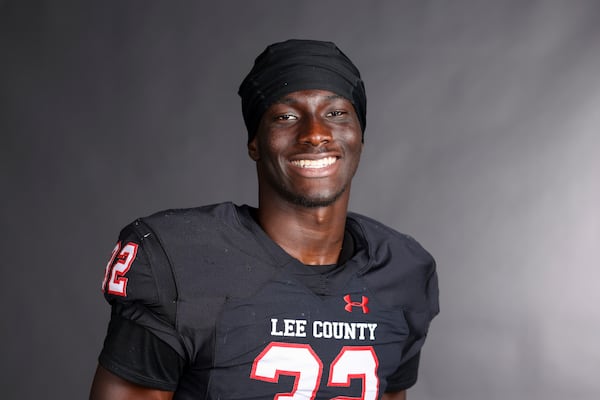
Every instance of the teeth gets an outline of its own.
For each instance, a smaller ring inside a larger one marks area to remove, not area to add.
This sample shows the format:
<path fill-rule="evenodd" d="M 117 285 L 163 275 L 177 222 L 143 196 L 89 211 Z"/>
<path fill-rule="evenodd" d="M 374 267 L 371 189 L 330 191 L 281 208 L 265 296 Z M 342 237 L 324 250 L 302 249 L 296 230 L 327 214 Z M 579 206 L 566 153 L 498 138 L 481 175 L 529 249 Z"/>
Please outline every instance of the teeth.
<path fill-rule="evenodd" d="M 333 164 L 337 161 L 337 157 L 326 157 L 326 158 L 315 160 L 296 160 L 292 161 L 293 165 L 303 168 L 323 168 Z"/>

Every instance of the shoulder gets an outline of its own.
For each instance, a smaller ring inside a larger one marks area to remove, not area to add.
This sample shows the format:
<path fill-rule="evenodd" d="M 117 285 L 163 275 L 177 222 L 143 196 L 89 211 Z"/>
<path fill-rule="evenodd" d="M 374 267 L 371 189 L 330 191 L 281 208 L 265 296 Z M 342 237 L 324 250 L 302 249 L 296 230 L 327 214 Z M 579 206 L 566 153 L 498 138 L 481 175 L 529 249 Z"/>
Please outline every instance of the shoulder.
<path fill-rule="evenodd" d="M 191 208 L 170 209 L 160 211 L 145 217 L 139 219 L 150 225 L 164 229 L 169 229 L 173 228 L 180 229 L 184 229 L 187 227 L 195 227 L 200 224 L 237 225 L 239 221 L 238 216 L 238 211 L 239 207 L 230 202 L 214 204 Z"/>
<path fill-rule="evenodd" d="M 228 202 L 192 208 L 164 210 L 139 219 L 135 223 L 143 223 L 151 230 L 163 247 L 167 249 L 213 242 L 218 237 L 220 232 L 230 236 L 233 232 L 240 231 L 241 225 L 239 219 L 239 207 L 232 203 Z"/>
<path fill-rule="evenodd" d="M 102 289 L 107 300 L 120 314 L 134 320 L 139 313 L 139 307 L 151 310 L 163 321 L 173 323 L 175 316 L 175 309 L 174 300 L 177 295 L 168 259 L 152 230 L 142 220 L 138 219 L 122 229 L 109 261 L 106 266 Z"/>
<path fill-rule="evenodd" d="M 223 203 L 194 208 L 165 210 L 135 220 L 122 229 L 106 268 L 102 288 L 107 301 L 124 313 L 135 313 L 139 304 L 165 321 L 174 323 L 177 311 L 177 300 L 181 294 L 181 289 L 186 287 L 181 280 L 193 272 L 197 282 L 198 274 L 194 273 L 205 264 L 204 260 L 211 256 L 223 241 L 216 232 L 236 229 L 230 227 L 240 225 L 237 221 L 237 206 L 231 203 Z"/>
<path fill-rule="evenodd" d="M 106 268 L 105 276 L 102 288 L 110 301 L 122 299 L 129 301 L 136 301 L 143 300 L 151 303 L 160 302 L 168 282 L 172 281 L 171 263 L 166 244 L 179 243 L 185 243 L 197 236 L 190 231 L 201 231 L 214 232 L 214 226 L 217 222 L 226 224 L 235 217 L 235 206 L 229 202 L 216 205 L 186 209 L 175 209 L 158 212 L 150 216 L 137 219 L 126 226 L 120 232 L 119 237 Z M 176 289 L 169 289 L 170 293 Z"/>
<path fill-rule="evenodd" d="M 362 242 L 361 246 L 368 252 L 368 265 L 363 271 L 363 277 L 377 293 L 380 298 L 386 303 L 400 305 L 406 310 L 424 312 L 432 316 L 438 313 L 438 290 L 435 258 L 412 236 L 400 232 L 373 219 L 354 213 L 349 213 L 348 219 L 352 229 Z"/>
<path fill-rule="evenodd" d="M 264 251 L 257 242 L 254 233 L 248 229 L 248 219 L 251 219 L 248 206 L 240 206 L 228 202 L 193 208 L 165 210 L 143 218 L 137 221 L 148 226 L 173 264 L 179 267 L 188 263 L 197 264 L 198 259 L 218 261 L 223 252 L 233 254 L 243 253 L 251 255 L 261 255 Z"/>
<path fill-rule="evenodd" d="M 151 235 L 160 248 L 160 253 L 164 254 L 171 273 L 181 296 L 194 296 L 200 293 L 217 298 L 225 296 L 240 296 L 253 289 L 250 281 L 259 284 L 263 282 L 276 272 L 273 266 L 277 263 L 265 248 L 264 244 L 250 226 L 252 219 L 249 206 L 238 206 L 232 203 L 221 203 L 194 208 L 165 210 L 139 220 L 138 223 L 148 226 Z M 230 276 L 236 276 L 240 280 L 232 280 Z"/>
<path fill-rule="evenodd" d="M 396 262 L 415 263 L 421 265 L 428 265 L 433 266 L 435 262 L 433 257 L 416 239 L 409 235 L 401 232 L 369 217 L 355 213 L 348 213 L 348 219 L 351 229 L 358 233 L 361 238 L 369 248 L 369 256 L 375 261 L 383 257 L 393 256 Z"/>

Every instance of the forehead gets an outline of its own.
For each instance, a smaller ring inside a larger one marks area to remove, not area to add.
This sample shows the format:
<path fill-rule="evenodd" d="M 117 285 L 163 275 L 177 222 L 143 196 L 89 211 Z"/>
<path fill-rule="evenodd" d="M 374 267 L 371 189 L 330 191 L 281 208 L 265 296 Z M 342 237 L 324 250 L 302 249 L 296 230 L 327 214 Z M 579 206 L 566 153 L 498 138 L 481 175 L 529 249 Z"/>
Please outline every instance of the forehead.
<path fill-rule="evenodd" d="M 351 104 L 350 100 L 336 93 L 327 90 L 315 89 L 304 90 L 296 91 L 289 93 L 276 100 L 272 105 L 281 104 L 293 104 L 303 102 L 322 102 L 343 101 L 347 102 Z"/>

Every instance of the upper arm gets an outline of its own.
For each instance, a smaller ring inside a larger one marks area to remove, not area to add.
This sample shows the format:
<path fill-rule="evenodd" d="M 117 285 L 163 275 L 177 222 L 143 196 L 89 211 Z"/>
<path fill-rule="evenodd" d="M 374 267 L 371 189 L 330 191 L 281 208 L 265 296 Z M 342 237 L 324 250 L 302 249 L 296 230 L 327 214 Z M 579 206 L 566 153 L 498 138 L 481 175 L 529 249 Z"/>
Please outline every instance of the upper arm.
<path fill-rule="evenodd" d="M 102 384 L 100 393 L 125 388 L 136 389 L 128 383 L 144 387 L 158 388 L 163 391 L 174 391 L 185 363 L 186 350 L 181 337 L 173 323 L 176 313 L 174 282 L 170 263 L 155 234 L 141 220 L 124 228 L 119 237 L 119 241 L 106 268 L 103 286 L 104 295 L 112 307 L 111 318 L 102 351 L 99 357 L 99 368 L 94 381 L 98 380 Z"/>
<path fill-rule="evenodd" d="M 96 371 L 92 385 L 90 395 L 90 400 L 171 400 L 173 397 L 173 392 L 149 388 L 132 383 L 117 376 L 99 365 Z"/>
<path fill-rule="evenodd" d="M 383 400 L 406 400 L 406 390 L 401 390 L 403 391 L 386 393 L 380 398 Z"/>

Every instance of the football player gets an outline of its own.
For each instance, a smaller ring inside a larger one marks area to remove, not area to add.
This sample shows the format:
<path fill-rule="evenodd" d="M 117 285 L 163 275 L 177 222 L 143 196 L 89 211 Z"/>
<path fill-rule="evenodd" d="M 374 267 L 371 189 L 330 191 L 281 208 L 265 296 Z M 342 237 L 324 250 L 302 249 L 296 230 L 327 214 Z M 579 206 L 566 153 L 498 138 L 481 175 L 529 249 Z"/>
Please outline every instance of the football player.
<path fill-rule="evenodd" d="M 406 399 L 406 390 L 416 382 L 420 353 L 432 318 L 438 313 L 438 291 L 434 259 L 412 238 L 364 216 L 348 212 L 351 183 L 360 161 L 366 123 L 366 94 L 358 69 L 333 43 L 308 40 L 289 40 L 266 47 L 241 85 L 242 111 L 248 132 L 248 154 L 256 165 L 259 187 L 258 207 L 225 203 L 189 209 L 168 210 L 137 220 L 123 229 L 105 271 L 102 289 L 112 309 L 111 319 L 91 391 L 92 400 L 113 399 Z"/>

